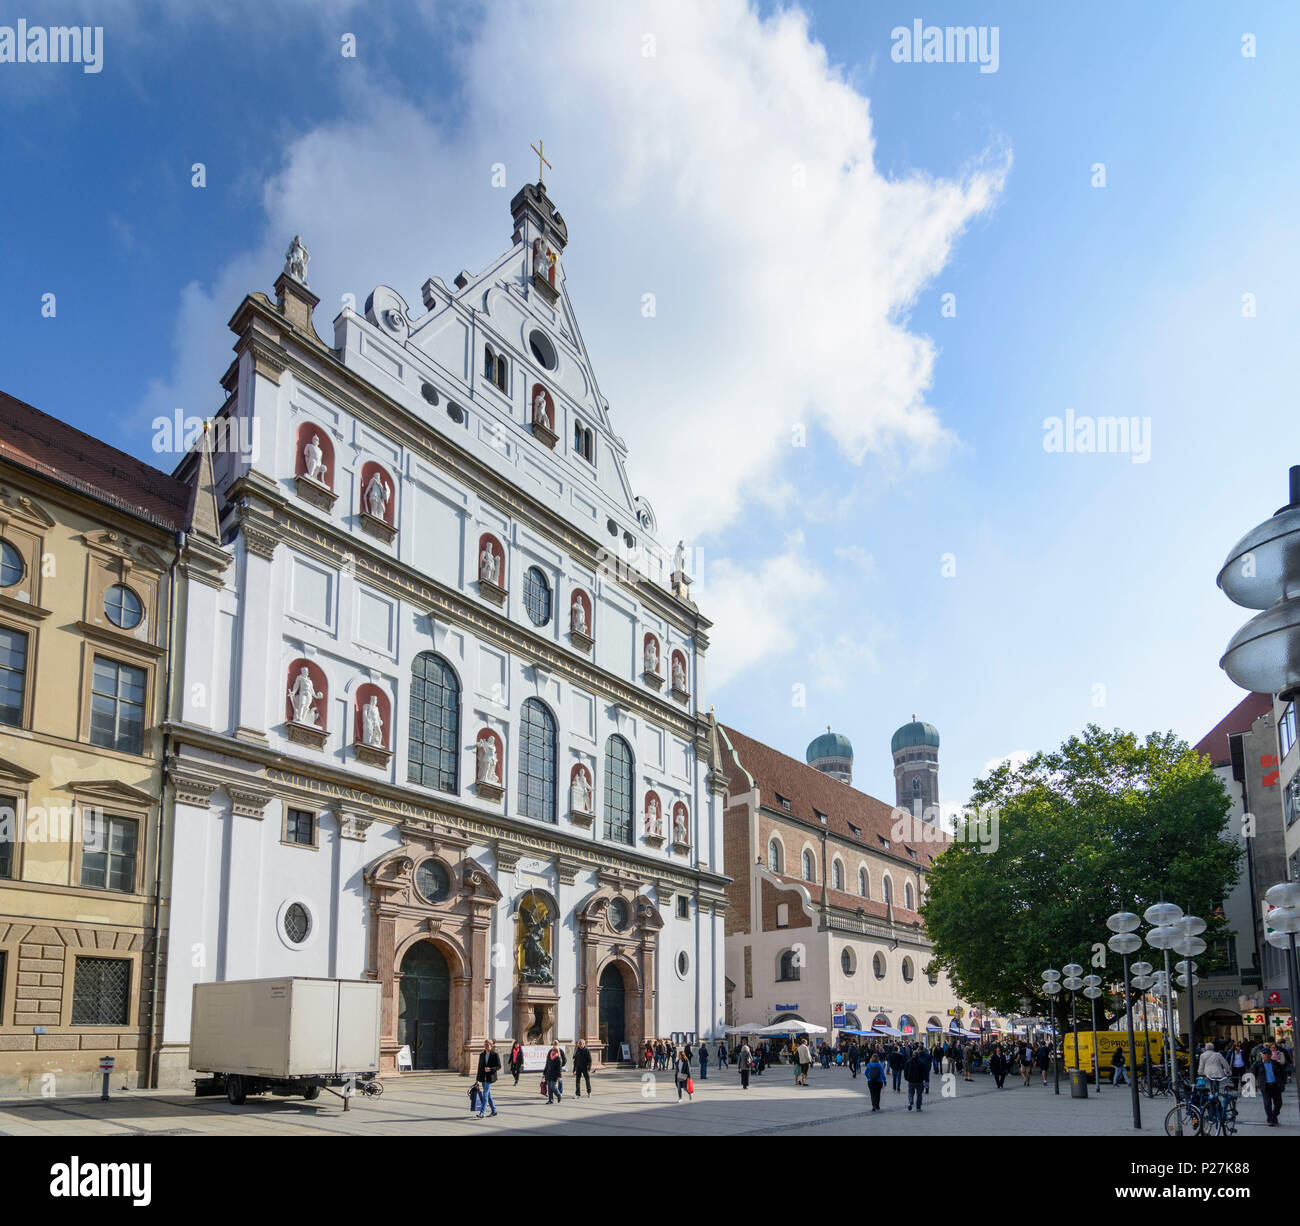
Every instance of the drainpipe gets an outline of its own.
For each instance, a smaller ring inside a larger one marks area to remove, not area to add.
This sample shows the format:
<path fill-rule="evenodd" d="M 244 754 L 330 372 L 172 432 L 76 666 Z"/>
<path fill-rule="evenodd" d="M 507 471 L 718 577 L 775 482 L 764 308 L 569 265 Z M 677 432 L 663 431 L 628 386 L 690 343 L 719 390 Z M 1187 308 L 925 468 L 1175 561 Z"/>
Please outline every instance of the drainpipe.
<path fill-rule="evenodd" d="M 147 1081 L 149 1088 L 158 1088 L 157 1053 L 160 956 L 161 900 L 166 802 L 168 785 L 167 760 L 170 747 L 170 733 L 164 728 L 159 765 L 158 811 L 154 845 L 156 861 L 152 931 L 152 973 L 147 1050 Z M 186 545 L 187 535 L 183 530 L 175 533 L 176 554 L 169 567 L 168 586 L 168 636 L 164 688 L 164 725 L 169 724 L 172 714 L 173 663 L 175 648 L 177 617 L 175 603 L 177 565 Z"/>

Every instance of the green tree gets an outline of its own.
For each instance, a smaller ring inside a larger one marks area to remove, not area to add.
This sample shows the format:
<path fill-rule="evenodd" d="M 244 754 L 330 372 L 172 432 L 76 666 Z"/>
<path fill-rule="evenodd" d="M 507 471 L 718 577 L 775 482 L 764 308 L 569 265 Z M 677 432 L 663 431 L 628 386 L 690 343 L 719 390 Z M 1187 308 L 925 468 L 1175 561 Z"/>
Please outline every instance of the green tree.
<path fill-rule="evenodd" d="M 1109 983 L 1122 981 L 1121 957 L 1104 949 L 1107 916 L 1122 909 L 1139 913 L 1162 897 L 1207 920 L 1206 944 L 1228 933 L 1222 916 L 1214 911 L 1238 878 L 1240 850 L 1224 831 L 1230 800 L 1208 761 L 1171 733 L 1149 735 L 1143 743 L 1132 733 L 1090 725 L 1053 752 L 1039 752 L 1018 768 L 1004 762 L 974 783 L 971 803 L 997 836 L 981 845 L 970 811 L 958 822 L 955 841 L 937 858 L 929 874 L 929 895 L 921 911 L 935 951 L 934 964 L 946 970 L 960 998 L 1011 1013 L 1028 997 L 1032 1013 L 1047 1013 L 1040 972 L 1074 961 Z M 1201 975 L 1215 968 L 1211 950 L 1197 959 Z M 1138 954 L 1159 965 L 1162 954 Z M 1068 1027 L 1068 994 L 1059 995 L 1063 1004 Z"/>

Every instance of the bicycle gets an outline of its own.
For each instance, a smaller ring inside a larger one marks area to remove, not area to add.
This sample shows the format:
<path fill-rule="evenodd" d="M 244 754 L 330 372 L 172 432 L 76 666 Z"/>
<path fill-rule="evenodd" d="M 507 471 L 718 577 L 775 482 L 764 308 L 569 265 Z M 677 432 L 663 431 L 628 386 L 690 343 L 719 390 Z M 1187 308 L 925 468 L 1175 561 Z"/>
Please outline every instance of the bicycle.
<path fill-rule="evenodd" d="M 1201 1108 L 1202 1121 L 1201 1128 L 1201 1135 L 1231 1136 L 1236 1132 L 1238 1094 L 1228 1086 L 1229 1078 L 1209 1080 L 1210 1096 Z"/>

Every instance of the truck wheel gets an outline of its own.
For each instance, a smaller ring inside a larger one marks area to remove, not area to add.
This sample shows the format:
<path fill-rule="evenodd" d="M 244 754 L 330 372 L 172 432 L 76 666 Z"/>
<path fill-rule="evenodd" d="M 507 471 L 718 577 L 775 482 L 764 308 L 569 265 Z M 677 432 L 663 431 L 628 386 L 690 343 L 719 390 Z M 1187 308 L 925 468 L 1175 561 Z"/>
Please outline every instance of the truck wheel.
<path fill-rule="evenodd" d="M 311 1086 L 304 1091 L 304 1098 L 308 1101 L 313 1101 L 319 1097 L 321 1090 L 320 1086 Z"/>
<path fill-rule="evenodd" d="M 231 1105 L 239 1106 L 245 1103 L 247 1095 L 247 1090 L 243 1078 L 237 1075 L 231 1075 L 226 1078 L 226 1090 L 228 1101 Z"/>

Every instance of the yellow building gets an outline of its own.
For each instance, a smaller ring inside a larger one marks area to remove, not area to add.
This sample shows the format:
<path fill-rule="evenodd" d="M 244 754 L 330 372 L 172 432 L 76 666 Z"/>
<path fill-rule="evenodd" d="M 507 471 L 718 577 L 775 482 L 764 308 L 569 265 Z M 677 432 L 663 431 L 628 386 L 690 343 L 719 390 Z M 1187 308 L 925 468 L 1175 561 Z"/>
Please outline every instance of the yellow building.
<path fill-rule="evenodd" d="M 154 999 L 165 918 L 167 849 L 160 802 L 172 608 L 178 589 L 197 568 L 219 575 L 214 505 L 184 484 L 0 392 L 0 1093 L 58 1094 L 97 1086 L 101 1056 L 114 1056 L 113 1085 L 146 1085 L 159 1000 Z M 187 536 L 197 514 L 203 530 Z"/>

